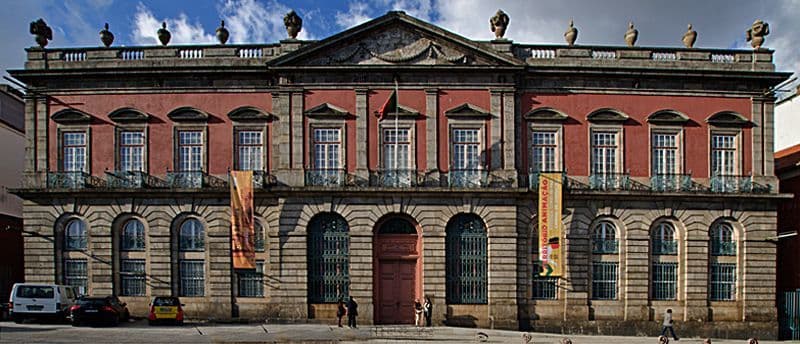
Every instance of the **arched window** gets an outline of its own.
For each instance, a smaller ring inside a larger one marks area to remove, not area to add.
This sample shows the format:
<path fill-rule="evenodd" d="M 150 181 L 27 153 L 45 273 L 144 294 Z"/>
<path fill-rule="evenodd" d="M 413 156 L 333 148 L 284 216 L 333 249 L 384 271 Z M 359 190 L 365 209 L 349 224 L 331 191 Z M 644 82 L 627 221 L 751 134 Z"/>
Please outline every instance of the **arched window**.
<path fill-rule="evenodd" d="M 736 247 L 734 239 L 734 232 L 732 227 L 729 223 L 721 222 L 713 227 L 711 241 L 711 254 L 717 256 L 732 256 L 736 254 Z"/>
<path fill-rule="evenodd" d="M 179 235 L 180 249 L 182 251 L 204 251 L 204 243 L 205 231 L 203 226 L 198 219 L 189 218 L 181 224 Z"/>
<path fill-rule="evenodd" d="M 123 227 L 121 233 L 121 249 L 125 251 L 139 251 L 145 249 L 145 244 L 144 227 L 142 223 L 136 219 L 128 220 Z"/>
<path fill-rule="evenodd" d="M 254 249 L 258 252 L 265 252 L 265 235 L 263 227 L 259 221 L 254 221 Z"/>
<path fill-rule="evenodd" d="M 473 214 L 459 214 L 451 219 L 446 228 L 446 298 L 448 304 L 487 304 L 487 233 L 486 228 L 481 218 Z"/>
<path fill-rule="evenodd" d="M 593 238 L 593 253 L 606 254 L 613 254 L 618 252 L 618 242 L 616 239 L 616 228 L 614 224 L 609 221 L 601 221 L 594 227 L 592 236 Z"/>
<path fill-rule="evenodd" d="M 81 220 L 77 219 L 72 219 L 66 224 L 64 232 L 64 246 L 65 250 L 83 250 L 87 248 L 87 242 L 86 227 L 85 223 Z"/>
<path fill-rule="evenodd" d="M 654 255 L 672 255 L 677 254 L 677 242 L 675 239 L 675 231 L 673 225 L 667 222 L 660 222 L 653 230 L 651 234 L 652 251 Z"/>
<path fill-rule="evenodd" d="M 349 230 L 348 225 L 344 218 L 334 213 L 322 213 L 312 218 L 308 225 L 307 251 L 308 255 L 308 299 L 310 303 L 334 303 L 341 299 L 346 299 L 349 294 Z"/>
<path fill-rule="evenodd" d="M 413 225 L 408 221 L 402 218 L 395 217 L 387 220 L 382 224 L 379 230 L 379 234 L 417 234 L 416 230 Z"/>

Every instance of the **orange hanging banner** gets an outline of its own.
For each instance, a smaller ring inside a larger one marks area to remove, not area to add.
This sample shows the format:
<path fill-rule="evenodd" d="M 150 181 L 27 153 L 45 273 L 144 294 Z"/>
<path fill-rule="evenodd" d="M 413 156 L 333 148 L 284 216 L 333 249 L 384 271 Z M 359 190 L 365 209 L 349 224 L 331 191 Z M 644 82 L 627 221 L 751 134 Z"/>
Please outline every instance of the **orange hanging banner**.
<path fill-rule="evenodd" d="M 254 226 L 253 191 L 253 171 L 230 171 L 231 222 L 232 256 L 234 269 L 255 269 Z"/>
<path fill-rule="evenodd" d="M 563 235 L 562 212 L 562 175 L 559 173 L 542 173 L 539 178 L 538 218 L 539 250 L 539 259 L 542 265 L 542 271 L 538 274 L 541 276 L 563 276 L 564 270 L 564 256 L 562 246 Z"/>

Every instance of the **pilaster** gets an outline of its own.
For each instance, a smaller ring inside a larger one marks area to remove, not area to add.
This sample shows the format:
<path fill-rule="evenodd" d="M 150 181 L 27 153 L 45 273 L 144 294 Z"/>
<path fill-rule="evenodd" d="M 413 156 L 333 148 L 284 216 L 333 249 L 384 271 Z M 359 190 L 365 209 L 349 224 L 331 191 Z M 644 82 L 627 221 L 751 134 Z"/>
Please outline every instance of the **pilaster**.
<path fill-rule="evenodd" d="M 368 90 L 363 88 L 355 90 L 356 98 L 356 144 L 356 179 L 360 181 L 368 181 L 369 177 L 368 164 L 367 160 L 368 156 L 368 116 Z"/>
<path fill-rule="evenodd" d="M 438 89 L 433 88 L 431 89 L 425 89 L 426 99 L 426 163 L 427 167 L 426 176 L 426 185 L 439 185 L 438 152 L 438 102 Z"/>

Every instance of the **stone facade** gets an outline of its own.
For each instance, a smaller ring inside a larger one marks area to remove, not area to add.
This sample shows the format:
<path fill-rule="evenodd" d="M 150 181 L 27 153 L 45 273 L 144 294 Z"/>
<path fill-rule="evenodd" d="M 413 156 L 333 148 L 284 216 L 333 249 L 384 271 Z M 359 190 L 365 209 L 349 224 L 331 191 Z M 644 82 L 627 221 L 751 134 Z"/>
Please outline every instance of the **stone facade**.
<path fill-rule="evenodd" d="M 396 11 L 391 13 L 322 41 L 288 41 L 262 46 L 149 47 L 125 49 L 29 49 L 26 69 L 10 72 L 32 88 L 26 99 L 26 186 L 16 192 L 24 197 L 26 282 L 66 282 L 65 259 L 86 259 L 88 294 L 120 294 L 120 259 L 143 259 L 146 288 L 142 296 L 125 297 L 133 315 L 145 315 L 150 296 L 183 294 L 178 265 L 183 258 L 203 262 L 202 296 L 182 297 L 188 317 L 208 319 L 248 318 L 282 322 L 335 321 L 335 303 L 310 303 L 309 224 L 318 214 L 331 213 L 343 218 L 347 226 L 348 295 L 358 300 L 361 323 L 383 323 L 376 288 L 383 277 L 376 274 L 386 252 L 376 249 L 384 220 L 403 217 L 416 228 L 418 255 L 402 258 L 416 263 L 412 297 L 432 297 L 434 324 L 521 329 L 574 333 L 655 334 L 665 309 L 671 308 L 684 336 L 776 337 L 775 278 L 775 245 L 765 240 L 775 233 L 778 195 L 772 164 L 772 101 L 762 90 L 788 77 L 773 70 L 771 51 L 714 51 L 583 46 L 579 47 L 523 45 L 507 40 L 474 42 Z M 244 129 L 262 131 L 265 182 L 255 190 L 255 218 L 265 231 L 265 250 L 256 254 L 264 262 L 263 297 L 239 297 L 230 252 L 230 205 L 225 173 L 239 163 L 235 133 Z M 537 176 L 530 172 L 533 129 L 556 133 L 555 167 L 565 173 L 564 212 L 566 271 L 547 300 L 534 296 Z M 485 300 L 478 302 L 449 302 L 449 223 L 463 213 L 477 216 L 485 229 L 485 276 Z M 109 174 L 119 170 L 119 131 L 127 128 L 146 131 L 146 179 L 136 187 L 115 187 Z M 652 132 L 669 132 L 679 137 L 680 174 L 690 181 L 679 189 L 663 190 L 650 171 Z M 406 187 L 387 186 L 383 132 L 394 127 L 394 118 L 409 134 L 411 176 Z M 182 129 L 202 132 L 202 183 L 196 187 L 165 185 L 179 168 L 176 137 Z M 340 130 L 342 181 L 321 186 L 314 185 L 316 129 Z M 596 185 L 589 143 L 592 132 L 614 133 L 619 140 L 613 186 Z M 735 137 L 736 187 L 720 189 L 710 167 L 710 132 Z M 456 129 L 477 132 L 480 182 L 460 185 L 453 144 Z M 63 133 L 86 133 L 87 162 L 78 184 L 53 184 L 65 166 Z M 674 295 L 658 301 L 654 295 L 653 262 L 666 262 L 675 265 Z M 593 262 L 614 263 L 613 297 L 594 298 Z M 193 218 L 204 227 L 202 250 L 178 250 L 180 225 Z M 129 218 L 144 224 L 144 250 L 120 250 L 120 233 Z M 73 218 L 84 222 L 88 235 L 85 249 L 65 250 L 65 229 Z M 674 229 L 675 254 L 659 256 L 653 252 L 655 230 L 664 222 Z M 732 266 L 727 297 L 711 296 L 713 264 Z M 597 252 L 594 232 L 601 222 L 614 227 L 615 250 Z M 382 122 L 375 116 L 397 83 L 401 105 Z M 715 255 L 713 227 L 731 228 L 726 254 Z M 242 115 L 242 106 L 253 110 L 252 117 Z"/>

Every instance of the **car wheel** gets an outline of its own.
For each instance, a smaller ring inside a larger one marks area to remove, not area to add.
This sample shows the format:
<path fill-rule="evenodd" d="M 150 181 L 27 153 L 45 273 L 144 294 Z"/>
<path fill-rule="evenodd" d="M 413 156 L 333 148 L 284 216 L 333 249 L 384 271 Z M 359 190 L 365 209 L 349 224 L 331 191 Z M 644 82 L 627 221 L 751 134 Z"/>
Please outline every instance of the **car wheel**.
<path fill-rule="evenodd" d="M 71 323 L 73 327 L 79 327 L 81 325 L 79 321 L 72 321 L 72 323 Z"/>
<path fill-rule="evenodd" d="M 130 321 L 130 316 L 129 311 L 126 310 L 124 314 L 124 316 L 123 321 L 128 322 Z"/>
<path fill-rule="evenodd" d="M 147 321 L 149 326 L 152 326 L 156 323 L 152 320 L 148 319 L 148 321 Z"/>
<path fill-rule="evenodd" d="M 181 321 L 176 321 L 176 325 L 179 326 L 183 326 L 184 322 L 183 320 L 179 320 Z"/>

